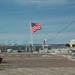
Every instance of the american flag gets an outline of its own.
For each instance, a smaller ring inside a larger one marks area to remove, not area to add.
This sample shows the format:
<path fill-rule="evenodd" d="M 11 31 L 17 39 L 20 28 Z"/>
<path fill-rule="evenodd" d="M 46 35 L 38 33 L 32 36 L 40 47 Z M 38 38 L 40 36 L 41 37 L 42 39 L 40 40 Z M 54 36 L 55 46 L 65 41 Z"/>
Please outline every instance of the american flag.
<path fill-rule="evenodd" d="M 36 32 L 37 30 L 41 30 L 42 28 L 42 24 L 37 23 L 33 23 L 31 22 L 32 33 Z"/>

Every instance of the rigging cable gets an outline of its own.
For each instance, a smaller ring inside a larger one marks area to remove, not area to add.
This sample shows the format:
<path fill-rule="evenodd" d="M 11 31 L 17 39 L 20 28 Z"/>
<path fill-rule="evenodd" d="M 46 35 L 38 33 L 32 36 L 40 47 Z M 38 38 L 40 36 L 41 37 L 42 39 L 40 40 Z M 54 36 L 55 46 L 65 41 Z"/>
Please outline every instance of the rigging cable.
<path fill-rule="evenodd" d="M 73 24 L 75 21 L 73 21 L 70 23 L 58 32 L 51 38 L 48 40 L 52 41 L 54 38 L 58 37 L 56 36 L 58 35 L 63 31 L 65 30 L 72 25 L 73 25 Z"/>

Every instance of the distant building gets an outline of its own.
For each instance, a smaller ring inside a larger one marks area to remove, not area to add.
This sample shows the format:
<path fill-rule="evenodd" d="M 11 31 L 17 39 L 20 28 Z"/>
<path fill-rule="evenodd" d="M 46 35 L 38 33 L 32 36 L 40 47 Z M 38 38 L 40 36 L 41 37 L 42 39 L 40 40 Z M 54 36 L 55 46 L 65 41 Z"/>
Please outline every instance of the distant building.
<path fill-rule="evenodd" d="M 70 47 L 75 47 L 75 39 L 72 39 L 70 42 Z"/>

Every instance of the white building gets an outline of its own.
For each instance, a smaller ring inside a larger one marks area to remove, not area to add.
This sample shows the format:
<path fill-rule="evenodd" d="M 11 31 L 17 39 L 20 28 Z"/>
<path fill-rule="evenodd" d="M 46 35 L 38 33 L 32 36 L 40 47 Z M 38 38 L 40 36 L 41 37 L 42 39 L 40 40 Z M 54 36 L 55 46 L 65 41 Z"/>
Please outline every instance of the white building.
<path fill-rule="evenodd" d="M 75 47 L 75 39 L 72 39 L 70 42 L 70 47 Z"/>

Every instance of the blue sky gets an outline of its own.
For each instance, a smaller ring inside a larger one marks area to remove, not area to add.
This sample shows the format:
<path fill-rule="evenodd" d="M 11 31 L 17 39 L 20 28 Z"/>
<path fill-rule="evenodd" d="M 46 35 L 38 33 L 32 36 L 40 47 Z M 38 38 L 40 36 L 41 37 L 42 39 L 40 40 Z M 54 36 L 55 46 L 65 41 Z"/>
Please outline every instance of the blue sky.
<path fill-rule="evenodd" d="M 43 24 L 45 25 L 42 28 L 42 30 L 39 30 L 33 34 L 34 43 L 38 43 L 42 44 L 44 39 L 47 39 L 47 43 L 50 44 L 65 44 L 71 40 L 71 39 L 75 39 L 75 22 L 70 26 L 68 27 L 59 34 L 57 35 L 55 35 L 65 27 L 71 23 L 71 22 L 75 20 L 75 0 L 0 0 L 0 43 L 4 43 L 6 42 L 11 43 L 13 40 L 13 43 L 17 43 L 15 42 L 20 41 L 23 43 L 26 43 L 27 40 L 29 44 L 31 39 L 30 36 L 30 22 L 38 23 Z M 54 36 L 56 38 L 53 38 Z M 51 40 L 52 37 L 53 39 Z"/>

